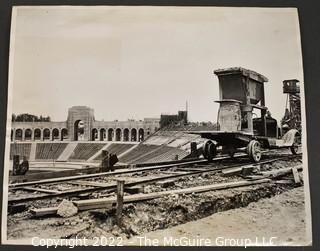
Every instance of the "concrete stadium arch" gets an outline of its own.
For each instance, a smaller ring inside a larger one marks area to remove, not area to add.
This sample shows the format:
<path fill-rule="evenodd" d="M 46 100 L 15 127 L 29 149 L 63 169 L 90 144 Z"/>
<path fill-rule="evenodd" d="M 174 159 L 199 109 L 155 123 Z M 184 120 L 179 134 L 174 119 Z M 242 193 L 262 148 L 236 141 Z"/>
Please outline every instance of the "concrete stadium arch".
<path fill-rule="evenodd" d="M 115 141 L 121 141 L 121 136 L 122 132 L 121 134 L 122 130 L 119 128 L 116 129 Z"/>
<path fill-rule="evenodd" d="M 56 128 L 55 127 L 52 131 L 52 140 L 54 141 L 55 140 L 59 140 L 59 135 L 60 133 L 58 129 Z"/>
<path fill-rule="evenodd" d="M 32 131 L 29 127 L 28 129 L 25 129 L 24 134 L 24 140 L 32 140 Z"/>
<path fill-rule="evenodd" d="M 138 141 L 140 142 L 144 140 L 144 129 L 140 128 L 138 132 Z"/>
<path fill-rule="evenodd" d="M 41 129 L 37 128 L 34 130 L 34 140 L 41 140 Z"/>
<path fill-rule="evenodd" d="M 91 134 L 91 140 L 94 141 L 98 139 L 98 130 L 95 128 L 93 128 Z"/>
<path fill-rule="evenodd" d="M 109 128 L 108 131 L 108 136 L 107 140 L 109 141 L 113 141 L 114 131 L 112 128 Z"/>
<path fill-rule="evenodd" d="M 129 129 L 127 128 L 126 127 L 123 131 L 123 141 L 127 142 L 128 140 L 129 142 Z"/>
<path fill-rule="evenodd" d="M 50 140 L 50 138 L 51 134 L 50 129 L 46 128 L 43 130 L 43 140 Z"/>
<path fill-rule="evenodd" d="M 106 138 L 106 129 L 102 128 L 100 130 L 100 141 L 104 141 Z"/>
<path fill-rule="evenodd" d="M 131 130 L 131 141 L 137 141 L 137 129 L 133 128 Z"/>
<path fill-rule="evenodd" d="M 23 133 L 22 129 L 18 128 L 20 129 L 16 129 L 15 134 L 15 140 L 22 140 L 22 137 Z"/>
<path fill-rule="evenodd" d="M 84 140 L 84 122 L 81 120 L 76 120 L 74 124 L 74 140 L 76 141 L 80 140 Z"/>
<path fill-rule="evenodd" d="M 63 128 L 61 131 L 61 136 L 60 137 L 61 141 L 62 141 L 68 138 L 68 129 L 67 128 Z"/>

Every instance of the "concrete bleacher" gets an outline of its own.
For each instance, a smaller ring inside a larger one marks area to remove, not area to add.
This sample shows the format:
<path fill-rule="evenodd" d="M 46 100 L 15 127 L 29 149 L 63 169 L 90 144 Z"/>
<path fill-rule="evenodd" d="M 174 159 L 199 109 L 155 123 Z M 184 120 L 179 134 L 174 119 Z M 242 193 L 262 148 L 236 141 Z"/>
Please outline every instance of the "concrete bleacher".
<path fill-rule="evenodd" d="M 189 155 L 189 153 L 183 150 L 176 148 L 172 148 L 171 146 L 170 150 L 169 150 L 164 153 L 154 157 L 155 158 L 150 158 L 150 159 L 145 161 L 144 163 L 150 163 L 161 162 L 175 160 L 177 156 L 179 160 L 184 158 Z"/>
<path fill-rule="evenodd" d="M 73 152 L 69 158 L 69 160 L 74 161 L 85 161 L 88 159 L 98 151 L 102 149 L 106 144 L 104 143 L 78 143 Z"/>
<path fill-rule="evenodd" d="M 14 155 L 26 156 L 29 160 L 31 148 L 31 143 L 11 143 L 10 146 L 10 160 L 14 159 L 13 158 L 13 154 Z"/>
<path fill-rule="evenodd" d="M 158 157 L 162 156 L 164 157 L 159 159 L 163 159 L 163 161 L 167 161 L 172 160 L 171 157 L 173 154 L 175 156 L 174 152 L 178 149 L 164 145 L 159 147 L 154 151 L 152 151 L 148 153 L 143 155 L 139 158 L 138 158 L 130 162 L 133 163 L 142 163 L 153 162 L 153 160 L 158 158 Z M 166 159 L 165 160 L 165 156 L 169 156 L 170 158 Z M 189 154 L 187 153 L 186 153 L 185 156 Z M 169 154 L 170 151 L 172 154 Z M 181 154 L 180 155 L 181 157 Z"/>
<path fill-rule="evenodd" d="M 158 131 L 158 132 L 146 140 L 145 140 L 144 144 L 161 145 L 165 145 L 177 148 L 185 149 L 188 148 L 186 149 L 190 148 L 185 146 L 193 142 L 199 143 L 203 141 L 203 140 L 199 135 L 191 134 L 181 131 Z"/>
<path fill-rule="evenodd" d="M 143 144 L 139 144 L 139 145 L 124 155 L 119 158 L 120 162 L 125 163 L 130 163 L 141 156 L 153 151 L 159 148 L 159 146 L 157 145 L 151 145 Z"/>
<path fill-rule="evenodd" d="M 111 143 L 105 150 L 109 152 L 109 153 L 116 154 L 118 156 L 120 155 L 134 146 L 136 145 L 134 144 L 116 143 Z M 101 153 L 93 160 L 100 160 L 102 159 L 102 155 Z"/>
<path fill-rule="evenodd" d="M 175 138 L 161 136 L 160 134 L 160 136 L 154 135 L 156 136 L 152 136 L 145 141 L 144 144 L 157 145 L 162 145 L 167 143 L 173 140 Z"/>
<path fill-rule="evenodd" d="M 102 142 L 79 141 L 65 142 L 37 142 L 27 143 L 17 142 L 11 144 L 10 155 L 11 160 L 13 154 L 17 154 L 27 156 L 29 159 L 32 154 L 31 161 L 42 161 L 55 159 L 59 162 L 83 162 L 92 163 L 98 162 L 102 159 L 101 152 L 102 150 L 106 150 L 110 153 L 117 154 L 120 164 L 152 163 L 179 159 L 179 160 L 184 158 L 190 154 L 190 142 L 196 142 L 198 146 L 203 144 L 203 140 L 199 135 L 189 134 L 183 131 L 167 131 L 160 130 L 146 139 L 145 141 L 139 143 L 127 142 L 112 142 L 108 141 Z"/>
<path fill-rule="evenodd" d="M 175 147 L 180 147 L 186 144 L 191 142 L 192 141 L 188 138 L 178 138 L 174 140 L 169 143 L 168 146 Z"/>
<path fill-rule="evenodd" d="M 35 160 L 47 160 L 58 159 L 58 158 L 64 150 L 66 147 L 68 143 L 37 143 L 36 146 Z"/>

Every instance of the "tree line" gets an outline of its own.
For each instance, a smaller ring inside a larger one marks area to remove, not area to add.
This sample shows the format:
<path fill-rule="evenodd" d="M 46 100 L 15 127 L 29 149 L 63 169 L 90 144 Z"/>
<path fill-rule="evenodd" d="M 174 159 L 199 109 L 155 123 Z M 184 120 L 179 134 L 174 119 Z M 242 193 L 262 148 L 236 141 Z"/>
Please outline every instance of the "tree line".
<path fill-rule="evenodd" d="M 12 122 L 50 122 L 51 120 L 50 116 L 41 116 L 43 115 L 37 116 L 32 114 L 24 113 L 25 114 L 21 114 L 15 115 L 17 114 L 12 114 Z"/>

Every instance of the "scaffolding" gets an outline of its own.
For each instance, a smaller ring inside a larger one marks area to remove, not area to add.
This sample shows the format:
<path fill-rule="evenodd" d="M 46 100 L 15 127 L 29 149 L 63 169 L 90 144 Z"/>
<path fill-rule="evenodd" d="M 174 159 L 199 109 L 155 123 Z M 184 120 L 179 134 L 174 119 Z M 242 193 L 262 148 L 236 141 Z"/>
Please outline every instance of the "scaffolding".
<path fill-rule="evenodd" d="M 285 109 L 285 113 L 283 118 L 281 121 L 281 125 L 282 129 L 286 131 L 290 129 L 297 129 L 300 133 L 301 135 L 301 106 L 300 91 L 299 80 L 295 79 L 291 79 L 289 80 L 284 80 L 283 83 L 283 93 L 288 95 L 287 96 L 286 105 Z"/>

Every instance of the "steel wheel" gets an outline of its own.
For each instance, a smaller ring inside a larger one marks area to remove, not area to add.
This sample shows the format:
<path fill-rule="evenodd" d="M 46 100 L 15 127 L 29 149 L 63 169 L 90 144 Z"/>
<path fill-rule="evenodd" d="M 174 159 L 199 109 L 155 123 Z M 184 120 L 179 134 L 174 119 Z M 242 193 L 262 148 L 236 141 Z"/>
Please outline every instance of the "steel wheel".
<path fill-rule="evenodd" d="M 208 160 L 210 161 L 216 156 L 217 152 L 216 145 L 212 142 L 213 143 L 209 145 L 208 152 Z"/>
<path fill-rule="evenodd" d="M 254 140 L 253 140 L 249 142 L 248 149 L 248 153 L 251 159 L 255 162 L 259 162 L 261 159 L 262 153 L 261 155 L 261 150 L 260 143 L 258 141 Z"/>
<path fill-rule="evenodd" d="M 203 150 L 202 148 L 204 158 L 207 159 L 208 157 L 208 147 L 211 141 L 207 141 L 203 146 Z"/>
<path fill-rule="evenodd" d="M 211 141 L 207 141 L 204 146 L 203 149 L 203 155 L 206 159 L 210 161 L 215 157 L 217 152 L 216 147 L 216 145 Z"/>

